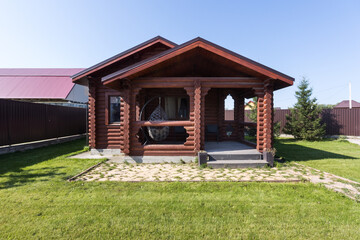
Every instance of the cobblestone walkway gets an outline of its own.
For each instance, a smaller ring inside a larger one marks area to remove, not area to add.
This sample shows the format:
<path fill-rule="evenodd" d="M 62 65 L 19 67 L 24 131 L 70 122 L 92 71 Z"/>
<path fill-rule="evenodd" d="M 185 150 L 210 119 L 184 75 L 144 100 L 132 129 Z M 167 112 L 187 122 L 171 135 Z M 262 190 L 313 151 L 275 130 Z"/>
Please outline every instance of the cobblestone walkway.
<path fill-rule="evenodd" d="M 126 182 L 169 181 L 248 181 L 271 182 L 280 182 L 309 181 L 316 184 L 322 184 L 327 188 L 342 193 L 355 200 L 360 200 L 360 183 L 355 182 L 332 174 L 298 164 L 292 164 L 288 166 L 284 166 L 279 168 L 260 168 L 238 169 L 220 169 L 200 168 L 195 164 L 132 164 L 109 162 L 105 162 L 94 169 L 76 179 L 78 181 L 121 181 Z"/>

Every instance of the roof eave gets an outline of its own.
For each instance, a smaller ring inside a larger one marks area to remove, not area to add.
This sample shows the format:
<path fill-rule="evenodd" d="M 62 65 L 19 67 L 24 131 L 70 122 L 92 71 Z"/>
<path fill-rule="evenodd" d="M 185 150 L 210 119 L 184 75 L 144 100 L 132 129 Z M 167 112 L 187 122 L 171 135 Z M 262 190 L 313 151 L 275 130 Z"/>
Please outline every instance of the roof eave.
<path fill-rule="evenodd" d="M 161 43 L 172 48 L 176 46 L 177 46 L 177 44 L 171 41 L 160 36 L 157 36 L 153 38 L 135 46 L 114 56 L 109 58 L 82 71 L 71 76 L 72 80 L 73 78 L 73 83 L 84 77 L 107 66 L 128 56 L 142 50 L 143 49 L 153 45 L 160 42 Z"/>
<path fill-rule="evenodd" d="M 164 58 L 168 55 L 186 47 L 194 43 L 194 47 L 204 47 L 204 44 L 216 48 L 220 50 L 224 53 L 226 53 L 248 63 L 247 65 L 254 65 L 249 69 L 253 69 L 261 68 L 264 70 L 262 74 L 265 72 L 269 74 L 263 74 L 269 77 L 274 79 L 278 79 L 292 86 L 295 79 L 289 76 L 275 70 L 257 62 L 238 54 L 206 40 L 199 37 L 191 40 L 183 44 L 177 46 L 173 48 L 158 54 L 148 59 L 146 59 L 140 62 L 103 77 L 102 81 L 106 84 L 110 83 L 118 79 L 125 78 L 137 72 L 136 70 L 144 66 L 149 65 L 148 68 L 156 64 L 151 64 L 156 60 L 160 58 Z M 162 60 L 165 61 L 166 59 Z"/>

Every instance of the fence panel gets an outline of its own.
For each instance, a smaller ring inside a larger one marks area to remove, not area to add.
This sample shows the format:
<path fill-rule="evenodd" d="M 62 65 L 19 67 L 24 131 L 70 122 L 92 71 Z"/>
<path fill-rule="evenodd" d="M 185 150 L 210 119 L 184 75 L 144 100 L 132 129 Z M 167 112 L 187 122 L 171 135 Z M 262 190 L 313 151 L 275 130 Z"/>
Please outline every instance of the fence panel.
<path fill-rule="evenodd" d="M 0 99 L 0 146 L 5 145 L 27 142 L 47 139 L 72 135 L 85 133 L 86 129 L 86 109 L 70 107 L 50 105 L 22 102 Z"/>
<path fill-rule="evenodd" d="M 339 135 L 356 136 L 360 136 L 360 108 L 354 108 L 350 109 L 346 108 L 336 108 L 332 109 L 324 109 L 321 114 L 322 120 L 326 125 L 326 135 Z M 286 123 L 286 115 L 290 114 L 290 109 L 276 109 L 274 113 L 274 122 L 280 122 L 281 126 L 281 133 Z M 245 110 L 245 121 L 249 121 L 251 120 L 247 117 L 251 110 Z"/>

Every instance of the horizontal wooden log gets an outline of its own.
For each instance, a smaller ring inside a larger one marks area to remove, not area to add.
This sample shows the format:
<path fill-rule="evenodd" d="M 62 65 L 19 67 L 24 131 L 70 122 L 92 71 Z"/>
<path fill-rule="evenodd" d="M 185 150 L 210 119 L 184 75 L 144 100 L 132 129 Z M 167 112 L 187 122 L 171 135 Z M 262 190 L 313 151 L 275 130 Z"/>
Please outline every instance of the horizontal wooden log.
<path fill-rule="evenodd" d="M 137 78 L 132 81 L 136 84 L 136 85 L 140 83 L 159 82 L 163 83 L 170 82 L 175 82 L 180 83 L 189 82 L 193 84 L 194 81 L 199 80 L 201 81 L 199 82 L 220 82 L 218 81 L 225 82 L 254 82 L 263 83 L 263 81 L 254 77 L 145 77 L 141 78 Z"/>
<path fill-rule="evenodd" d="M 262 84 L 263 83 L 259 83 L 245 82 L 236 83 L 228 82 L 230 83 L 224 82 L 207 82 L 203 83 L 204 88 L 205 87 L 214 88 L 253 88 Z"/>
<path fill-rule="evenodd" d="M 154 127 L 171 126 L 193 126 L 193 122 L 189 121 L 137 121 L 132 123 L 134 124 L 134 125 L 139 127 L 140 126 L 150 126 Z"/>
<path fill-rule="evenodd" d="M 147 88 L 182 88 L 188 86 L 192 86 L 193 83 L 182 83 L 180 86 L 179 83 L 173 82 L 174 83 L 168 82 L 159 83 L 147 82 L 148 83 L 143 82 L 141 83 L 136 83 L 135 82 L 134 87 Z"/>

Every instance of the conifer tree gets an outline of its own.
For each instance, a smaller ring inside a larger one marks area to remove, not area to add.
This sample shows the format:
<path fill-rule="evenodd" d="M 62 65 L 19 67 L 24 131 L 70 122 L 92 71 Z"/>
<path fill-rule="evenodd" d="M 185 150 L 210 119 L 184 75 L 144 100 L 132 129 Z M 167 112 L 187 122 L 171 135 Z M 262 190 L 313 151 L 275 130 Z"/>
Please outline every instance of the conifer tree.
<path fill-rule="evenodd" d="M 311 98 L 312 90 L 309 86 L 309 81 L 304 77 L 298 87 L 299 89 L 295 94 L 297 102 L 291 110 L 290 108 L 290 115 L 286 116 L 287 121 L 284 130 L 285 133 L 293 135 L 295 139 L 316 140 L 322 138 L 325 134 L 325 124 L 321 124 L 321 108 L 318 106 L 316 98 Z"/>

